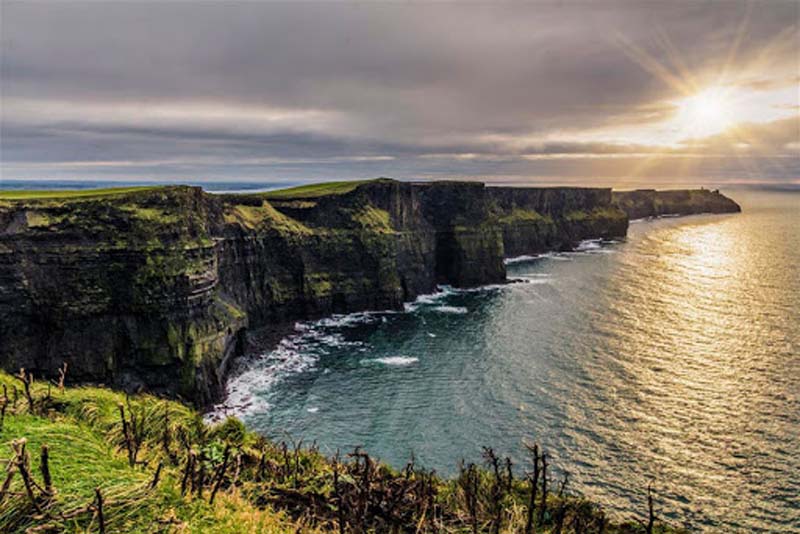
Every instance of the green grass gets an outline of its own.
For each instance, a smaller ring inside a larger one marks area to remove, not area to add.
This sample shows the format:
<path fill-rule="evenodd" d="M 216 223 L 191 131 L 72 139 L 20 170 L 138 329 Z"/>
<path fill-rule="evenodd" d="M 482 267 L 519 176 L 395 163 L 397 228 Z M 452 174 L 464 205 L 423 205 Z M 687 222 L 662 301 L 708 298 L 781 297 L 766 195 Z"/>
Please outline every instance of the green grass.
<path fill-rule="evenodd" d="M 353 221 L 362 227 L 371 230 L 384 233 L 391 233 L 393 230 L 389 213 L 387 211 L 374 207 L 370 205 L 366 205 L 360 209 L 351 211 L 349 214 Z"/>
<path fill-rule="evenodd" d="M 132 397 L 100 387 L 57 388 L 38 381 L 32 386 L 33 411 L 23 394 L 20 380 L 0 371 L 0 406 L 6 404 L 0 430 L 0 486 L 7 476 L 9 463 L 17 459 L 12 446 L 24 440 L 28 459 L 21 460 L 35 482 L 33 505 L 18 473 L 11 479 L 10 492 L 0 498 L 0 532 L 14 534 L 42 532 L 99 533 L 99 517 L 96 510 L 95 487 L 102 492 L 106 532 L 142 534 L 159 533 L 232 533 L 339 532 L 338 517 L 345 517 L 347 532 L 391 532 L 429 532 L 434 530 L 455 534 L 467 534 L 473 530 L 465 494 L 466 471 L 457 479 L 444 480 L 420 468 L 398 471 L 362 455 L 335 463 L 312 449 L 272 443 L 250 432 L 234 418 L 213 426 L 203 422 L 195 411 L 179 403 L 146 395 Z M 503 534 L 523 533 L 530 487 L 518 469 L 514 480 L 481 468 L 474 469 L 478 531 L 489 533 L 499 505 Z M 583 525 L 581 532 L 596 532 L 603 515 L 597 506 L 581 498 L 548 493 L 545 520 L 535 531 L 541 534 L 554 533 L 557 516 L 564 517 L 567 526 L 576 521 Z M 202 490 L 181 491 L 188 460 L 194 454 L 209 479 L 219 473 L 220 488 L 212 504 L 210 496 L 216 483 L 205 483 Z M 46 496 L 39 456 L 42 445 L 48 446 L 54 494 Z M 129 435 L 136 431 L 139 453 L 131 466 L 119 409 L 125 409 Z M 607 534 L 640 534 L 644 529 L 631 523 L 606 523 Z M 681 532 L 657 523 L 654 533 Z M 375 512 L 398 494 L 403 498 L 381 512 Z M 157 485 L 152 483 L 158 464 L 163 466 Z M 326 281 L 317 280 L 321 291 Z M 563 534 L 578 530 L 566 527 Z M 224 450 L 230 451 L 226 464 Z"/>
<path fill-rule="evenodd" d="M 377 180 L 359 180 L 355 181 L 339 181 L 318 183 L 271 191 L 260 194 L 267 199 L 303 199 L 316 198 L 331 195 L 341 195 L 352 191 L 360 185 Z"/>
<path fill-rule="evenodd" d="M 238 205 L 230 205 L 225 207 L 224 219 L 227 224 L 237 224 L 243 228 L 250 229 L 274 229 L 281 233 L 307 235 L 313 232 L 312 230 L 300 222 L 287 216 L 274 208 L 267 201 L 260 206 Z"/>
<path fill-rule="evenodd" d="M 626 217 L 625 213 L 619 209 L 612 207 L 604 207 L 586 211 L 572 211 L 565 214 L 564 218 L 569 221 L 576 222 L 599 219 L 622 219 Z"/>
<path fill-rule="evenodd" d="M 36 200 L 85 198 L 111 196 L 156 189 L 164 186 L 137 186 L 133 187 L 128 187 L 93 189 L 69 190 L 0 190 L 0 199 L 9 200 Z"/>
<path fill-rule="evenodd" d="M 522 209 L 516 208 L 500 217 L 499 222 L 503 224 L 510 224 L 525 221 L 540 221 L 552 223 L 552 218 L 548 216 L 546 217 L 534 210 Z"/>
<path fill-rule="evenodd" d="M 96 512 L 88 507 L 95 502 L 95 488 L 100 488 L 103 497 L 106 532 L 123 533 L 209 532 L 230 533 L 246 532 L 261 533 L 295 532 L 298 526 L 284 514 L 273 509 L 257 507 L 236 492 L 223 490 L 212 505 L 209 501 L 209 488 L 203 497 L 181 494 L 180 462 L 173 466 L 158 444 L 164 428 L 164 413 L 169 413 L 169 427 L 174 436 L 182 435 L 208 452 L 210 469 L 223 445 L 224 437 L 200 422 L 194 411 L 178 403 L 147 396 L 136 397 L 128 405 L 125 395 L 97 387 L 57 389 L 51 388 L 49 401 L 44 401 L 47 389 L 41 382 L 34 385 L 33 394 L 39 404 L 36 414 L 30 414 L 19 381 L 0 371 L 0 386 L 4 385 L 11 400 L 16 387 L 18 400 L 6 408 L 6 415 L 0 428 L 0 466 L 12 457 L 12 442 L 23 439 L 30 459 L 30 471 L 37 484 L 43 485 L 39 458 L 42 445 L 48 445 L 49 464 L 55 495 L 50 501 L 39 500 L 45 514 L 36 511 L 26 494 L 20 475 L 13 477 L 9 495 L 0 504 L 0 532 L 21 533 L 40 527 L 45 532 L 98 533 L 99 523 Z M 119 416 L 119 404 L 137 414 L 137 420 L 145 430 L 142 448 L 135 467 L 129 466 Z M 164 464 L 159 484 L 154 488 L 150 487 L 158 462 Z M 239 438 L 243 447 L 252 446 L 255 436 L 250 435 L 246 443 Z M 6 468 L 0 470 L 0 479 L 6 479 Z"/>

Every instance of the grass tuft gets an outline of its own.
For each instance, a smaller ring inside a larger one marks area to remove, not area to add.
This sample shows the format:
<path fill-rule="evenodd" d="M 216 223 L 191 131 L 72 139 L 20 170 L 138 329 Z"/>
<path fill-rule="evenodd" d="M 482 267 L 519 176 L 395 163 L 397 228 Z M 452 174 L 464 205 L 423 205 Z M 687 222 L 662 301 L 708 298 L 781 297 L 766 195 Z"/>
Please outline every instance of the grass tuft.
<path fill-rule="evenodd" d="M 246 430 L 240 421 L 230 418 L 218 424 L 206 424 L 197 412 L 177 402 L 142 394 L 132 397 L 100 387 L 61 387 L 0 372 L 0 467 L 0 532 L 32 534 L 50 532 L 87 533 L 192 533 L 373 532 L 524 533 L 527 518 L 534 517 L 535 533 L 598 532 L 634 534 L 678 532 L 660 523 L 609 523 L 596 505 L 560 490 L 536 501 L 537 514 L 528 514 L 532 483 L 524 471 L 513 474 L 510 460 L 500 458 L 490 449 L 484 449 L 485 466 L 464 465 L 458 478 L 449 481 L 411 464 L 399 471 L 380 463 L 358 449 L 349 454 L 325 459 L 314 446 L 304 448 L 302 440 L 274 443 Z M 30 390 L 30 399 L 23 391 L 26 383 Z M 38 454 L 46 444 L 47 455 Z"/>

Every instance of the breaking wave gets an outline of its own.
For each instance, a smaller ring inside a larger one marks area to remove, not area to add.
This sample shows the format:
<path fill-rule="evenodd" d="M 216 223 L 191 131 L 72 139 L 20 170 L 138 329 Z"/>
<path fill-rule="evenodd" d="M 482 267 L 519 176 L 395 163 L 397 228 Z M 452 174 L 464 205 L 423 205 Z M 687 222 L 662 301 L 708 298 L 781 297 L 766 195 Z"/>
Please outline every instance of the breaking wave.
<path fill-rule="evenodd" d="M 374 364 L 376 363 L 388 366 L 406 366 L 414 364 L 420 360 L 416 357 L 396 356 L 392 356 L 390 357 L 374 358 L 364 359 L 359 362 L 362 364 Z"/>

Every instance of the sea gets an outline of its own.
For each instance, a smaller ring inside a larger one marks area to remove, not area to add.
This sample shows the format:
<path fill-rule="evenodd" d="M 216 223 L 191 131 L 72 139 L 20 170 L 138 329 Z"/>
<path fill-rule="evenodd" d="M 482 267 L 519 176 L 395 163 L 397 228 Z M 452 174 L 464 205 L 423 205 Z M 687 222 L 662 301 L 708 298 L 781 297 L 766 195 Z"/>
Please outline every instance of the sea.
<path fill-rule="evenodd" d="M 601 504 L 616 519 L 644 518 L 648 486 L 652 484 L 657 517 L 697 532 L 800 532 L 800 191 L 734 189 L 723 191 L 743 206 L 741 214 L 688 216 L 633 221 L 626 240 L 582 242 L 572 251 L 508 259 L 509 283 L 464 290 L 445 286 L 406 305 L 405 310 L 352 314 L 296 323 L 279 343 L 257 349 L 240 363 L 228 385 L 228 396 L 214 416 L 239 415 L 248 427 L 276 440 L 301 440 L 331 454 L 358 446 L 398 468 L 411 460 L 448 477 L 457 473 L 459 461 L 480 463 L 483 446 L 512 459 L 518 475 L 529 468 L 525 445 L 537 443 L 551 455 L 555 480 L 569 474 L 568 490 Z M 292 184 L 202 184 L 211 191 L 263 190 Z M 38 187 L 85 187 L 87 182 L 42 184 Z M 15 188 L 6 180 L 0 189 Z"/>
<path fill-rule="evenodd" d="M 520 474 L 530 467 L 525 446 L 538 442 L 552 456 L 556 481 L 568 473 L 568 489 L 600 504 L 616 519 L 644 518 L 648 485 L 653 487 L 657 517 L 697 532 L 800 532 L 800 192 L 727 191 L 744 208 L 741 214 L 692 216 L 633 221 L 625 241 L 583 241 L 574 251 L 509 259 L 508 270 L 512 283 L 464 290 L 447 287 L 409 303 L 403 311 L 352 314 L 299 323 L 279 344 L 251 354 L 228 384 L 228 397 L 216 415 L 239 415 L 249 427 L 277 440 L 315 442 L 324 453 L 346 452 L 359 446 L 399 469 L 411 459 L 446 476 L 456 475 L 459 461 L 480 463 L 483 446 L 511 458 Z"/>

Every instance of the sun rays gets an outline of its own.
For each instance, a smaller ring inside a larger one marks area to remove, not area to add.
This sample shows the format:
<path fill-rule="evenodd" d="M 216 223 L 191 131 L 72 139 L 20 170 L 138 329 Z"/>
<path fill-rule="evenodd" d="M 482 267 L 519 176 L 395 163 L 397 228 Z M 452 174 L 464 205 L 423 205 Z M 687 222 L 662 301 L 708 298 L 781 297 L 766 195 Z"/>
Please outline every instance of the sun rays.
<path fill-rule="evenodd" d="M 688 175 L 702 160 L 723 157 L 738 161 L 743 175 L 750 176 L 759 174 L 759 159 L 753 157 L 752 149 L 759 146 L 760 141 L 753 132 L 753 126 L 785 118 L 800 117 L 800 97 L 797 92 L 797 78 L 771 82 L 777 86 L 770 89 L 767 80 L 774 75 L 774 59 L 780 52 L 797 49 L 797 24 L 779 33 L 760 49 L 746 57 L 740 57 L 742 42 L 746 39 L 753 5 L 749 3 L 740 23 L 731 37 L 727 53 L 719 63 L 698 72 L 689 67 L 687 60 L 666 32 L 660 29 L 653 31 L 658 50 L 655 55 L 618 34 L 616 39 L 623 53 L 677 94 L 669 102 L 674 112 L 666 120 L 637 129 L 631 137 L 640 136 L 644 143 L 653 146 L 653 150 L 632 168 L 626 178 L 634 179 L 665 158 L 677 160 L 676 175 Z"/>

